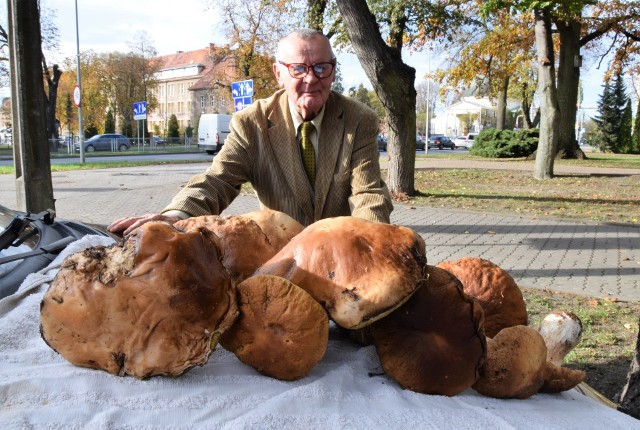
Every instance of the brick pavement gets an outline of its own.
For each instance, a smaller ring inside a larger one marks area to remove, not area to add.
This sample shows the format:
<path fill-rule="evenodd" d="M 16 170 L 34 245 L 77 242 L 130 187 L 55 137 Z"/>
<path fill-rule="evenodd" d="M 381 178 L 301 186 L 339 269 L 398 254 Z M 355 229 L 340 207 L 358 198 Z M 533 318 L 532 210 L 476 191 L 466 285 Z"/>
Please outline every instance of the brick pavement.
<path fill-rule="evenodd" d="M 636 226 L 506 215 L 426 207 L 397 205 L 391 217 L 393 223 L 410 227 L 417 231 L 426 241 L 428 263 L 433 264 L 466 256 L 481 257 L 492 261 L 510 272 L 520 286 L 576 293 L 597 297 L 613 297 L 623 300 L 640 301 L 640 227 Z M 58 217 L 103 224 L 123 216 L 136 215 L 160 210 L 192 175 L 205 170 L 209 163 L 165 165 L 52 173 Z M 0 199 L 5 205 L 15 207 L 15 184 L 12 175 L 0 175 Z M 224 212 L 228 214 L 242 213 L 258 208 L 257 201 L 253 195 L 242 195 Z M 438 167 L 453 167 L 443 160 L 436 160 Z"/>

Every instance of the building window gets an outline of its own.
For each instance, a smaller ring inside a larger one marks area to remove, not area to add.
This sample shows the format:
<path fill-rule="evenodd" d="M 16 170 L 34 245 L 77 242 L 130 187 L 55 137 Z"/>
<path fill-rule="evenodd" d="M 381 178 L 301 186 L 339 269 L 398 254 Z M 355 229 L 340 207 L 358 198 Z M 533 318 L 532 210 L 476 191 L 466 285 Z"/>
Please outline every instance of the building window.
<path fill-rule="evenodd" d="M 200 97 L 200 107 L 203 108 L 205 107 L 205 96 L 203 95 L 201 96 Z"/>
<path fill-rule="evenodd" d="M 177 113 L 182 113 L 182 102 L 178 102 L 177 105 Z"/>
<path fill-rule="evenodd" d="M 184 83 L 179 83 L 178 88 L 178 94 L 183 96 L 185 88 Z"/>
<path fill-rule="evenodd" d="M 210 97 L 210 105 L 211 107 L 215 107 L 216 105 L 216 100 L 214 96 L 212 94 Z"/>
<path fill-rule="evenodd" d="M 168 95 L 170 96 L 174 96 L 174 86 L 175 85 L 171 84 L 169 85 L 168 86 Z"/>
<path fill-rule="evenodd" d="M 160 96 L 163 97 L 165 96 L 165 86 L 161 86 L 160 89 Z"/>

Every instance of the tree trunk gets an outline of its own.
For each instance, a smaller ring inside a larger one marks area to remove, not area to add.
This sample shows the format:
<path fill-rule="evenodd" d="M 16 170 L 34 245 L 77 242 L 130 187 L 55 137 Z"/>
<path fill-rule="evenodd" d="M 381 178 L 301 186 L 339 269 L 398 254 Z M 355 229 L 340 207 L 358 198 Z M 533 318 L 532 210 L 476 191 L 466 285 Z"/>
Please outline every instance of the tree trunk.
<path fill-rule="evenodd" d="M 507 92 L 509 85 L 509 77 L 505 77 L 503 83 L 503 85 L 498 95 L 497 111 L 496 122 L 496 130 L 503 130 L 505 127 L 505 117 L 507 105 Z"/>
<path fill-rule="evenodd" d="M 578 17 L 565 21 L 559 20 L 555 23 L 559 33 L 560 42 L 557 93 L 558 91 L 558 104 L 560 112 L 560 121 L 558 131 L 558 158 L 579 159 L 587 158 L 579 146 L 576 137 L 575 129 L 577 113 L 578 95 L 580 76 L 580 34 L 581 24 Z"/>
<path fill-rule="evenodd" d="M 635 353 L 634 358 L 632 359 L 628 375 L 628 379 L 620 397 L 620 410 L 640 420 L 640 330 L 639 330 L 636 342 Z"/>
<path fill-rule="evenodd" d="M 400 48 L 387 46 L 381 36 L 378 25 L 365 0 L 338 0 L 337 4 L 354 50 L 366 74 L 373 86 L 385 109 L 387 115 L 389 128 L 388 141 L 388 152 L 389 158 L 387 184 L 392 195 L 396 198 L 415 195 L 414 181 L 416 140 L 416 107 L 415 70 L 402 62 Z"/>
<path fill-rule="evenodd" d="M 544 9 L 536 9 L 534 13 L 535 17 L 535 35 L 538 60 L 538 87 L 541 113 L 539 143 L 537 149 L 534 170 L 534 178 L 541 180 L 553 178 L 553 170 L 558 138 L 557 132 L 560 118 L 558 105 L 555 75 L 555 64 L 550 12 Z"/>
<path fill-rule="evenodd" d="M 53 77 L 49 72 L 46 61 L 43 54 L 42 64 L 43 66 L 43 72 L 46 79 L 48 89 L 48 93 L 46 97 L 45 95 L 46 107 L 47 135 L 49 140 L 49 150 L 52 151 L 57 152 L 57 144 L 56 140 L 58 137 L 58 122 L 56 117 L 57 95 L 58 84 L 63 72 L 60 69 L 56 63 L 52 69 Z"/>
<path fill-rule="evenodd" d="M 17 209 L 32 212 L 39 212 L 49 209 L 55 210 L 51 175 L 50 156 L 48 149 L 46 131 L 44 80 L 41 65 L 42 58 L 41 49 L 40 15 L 37 1 L 11 0 L 8 5 L 9 38 L 10 50 L 11 84 L 14 163 L 16 180 L 16 191 Z"/>

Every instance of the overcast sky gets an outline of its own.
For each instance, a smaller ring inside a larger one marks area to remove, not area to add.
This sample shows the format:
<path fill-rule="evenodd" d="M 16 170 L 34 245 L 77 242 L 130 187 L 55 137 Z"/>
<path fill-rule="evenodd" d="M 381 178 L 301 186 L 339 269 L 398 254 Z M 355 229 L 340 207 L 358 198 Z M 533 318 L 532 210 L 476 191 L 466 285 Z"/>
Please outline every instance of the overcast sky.
<path fill-rule="evenodd" d="M 224 44 L 225 40 L 220 30 L 221 26 L 214 11 L 206 9 L 203 0 L 78 0 L 78 13 L 79 43 L 80 51 L 92 49 L 98 53 L 116 51 L 126 52 L 138 33 L 143 30 L 148 34 L 160 56 L 180 51 L 189 51 L 207 47 L 209 43 Z M 76 16 L 74 0 L 40 0 L 46 7 L 56 12 L 55 22 L 60 32 L 60 48 L 64 56 L 76 56 Z M 355 55 L 338 54 L 339 59 L 344 87 L 358 86 L 362 82 L 367 88 L 372 88 Z M 594 107 L 602 90 L 601 73 L 594 70 L 589 71 L 583 68 L 583 85 L 585 92 L 584 106 Z M 429 61 L 426 52 L 403 56 L 405 62 L 416 68 L 416 84 L 422 81 L 429 68 L 434 69 L 438 66 L 437 58 Z M 6 21 L 6 1 L 0 0 L 0 17 Z"/>

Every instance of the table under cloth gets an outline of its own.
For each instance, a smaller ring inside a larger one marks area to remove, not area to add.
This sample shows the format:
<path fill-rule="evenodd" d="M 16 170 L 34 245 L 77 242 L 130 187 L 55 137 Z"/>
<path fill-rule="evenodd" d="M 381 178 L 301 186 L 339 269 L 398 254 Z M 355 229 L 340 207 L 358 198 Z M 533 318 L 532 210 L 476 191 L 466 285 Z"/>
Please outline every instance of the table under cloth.
<path fill-rule="evenodd" d="M 326 355 L 307 376 L 297 381 L 285 382 L 261 375 L 220 346 L 215 349 L 206 365 L 195 367 L 179 377 L 154 377 L 147 380 L 114 376 L 102 371 L 78 367 L 69 363 L 46 345 L 39 333 L 39 310 L 41 299 L 65 257 L 89 246 L 108 245 L 112 239 L 96 236 L 88 236 L 69 245 L 47 269 L 30 275 L 15 294 L 0 300 L 0 429 L 246 429 L 496 429 L 640 429 L 640 421 L 598 402 L 575 389 L 557 394 L 538 394 L 524 400 L 501 400 L 483 396 L 470 389 L 453 397 L 422 394 L 403 389 L 383 373 L 374 347 L 362 347 L 343 337 L 338 330 L 332 329 Z"/>

